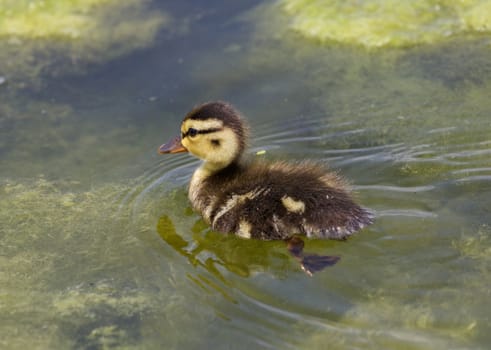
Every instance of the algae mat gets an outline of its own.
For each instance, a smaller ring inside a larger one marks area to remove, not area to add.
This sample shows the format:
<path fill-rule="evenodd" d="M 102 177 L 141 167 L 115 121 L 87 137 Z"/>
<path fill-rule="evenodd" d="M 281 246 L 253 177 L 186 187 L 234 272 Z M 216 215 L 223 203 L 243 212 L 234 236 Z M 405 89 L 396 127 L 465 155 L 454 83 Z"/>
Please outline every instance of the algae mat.
<path fill-rule="evenodd" d="M 400 46 L 435 43 L 451 36 L 469 33 L 489 33 L 491 29 L 491 2 L 486 0 L 464 1 L 441 1 L 421 0 L 408 2 L 391 0 L 350 1 L 328 0 L 281 0 L 280 5 L 290 18 L 290 27 L 302 35 L 309 38 L 323 42 L 330 41 L 362 45 L 367 47 Z"/>

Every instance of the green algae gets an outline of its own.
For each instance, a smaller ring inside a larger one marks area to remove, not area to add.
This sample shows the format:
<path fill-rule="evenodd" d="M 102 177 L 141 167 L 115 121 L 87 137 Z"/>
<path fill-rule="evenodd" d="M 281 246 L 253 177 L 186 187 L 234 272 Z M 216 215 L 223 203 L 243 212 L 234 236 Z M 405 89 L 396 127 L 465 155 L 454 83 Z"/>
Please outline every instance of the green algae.
<path fill-rule="evenodd" d="M 106 6 L 117 1 L 111 0 L 71 0 L 62 2 L 50 0 L 37 1 L 27 0 L 14 1 L 10 0 L 2 0 L 0 3 L 0 15 L 2 19 L 0 27 L 0 36 L 18 36 L 34 38 L 51 37 L 56 36 L 70 39 L 74 39 L 78 38 L 82 35 L 86 35 L 85 31 L 90 30 L 97 25 L 97 20 L 92 12 L 96 6 Z"/>
<path fill-rule="evenodd" d="M 367 47 L 380 47 L 385 46 L 398 47 L 434 43 L 455 35 L 466 33 L 488 33 L 491 29 L 491 2 L 486 0 L 448 1 L 421 0 L 408 2 L 392 0 L 352 1 L 324 0 L 281 0 L 278 5 L 290 18 L 288 26 L 302 36 L 322 42 L 336 42 L 360 45 Z"/>
<path fill-rule="evenodd" d="M 41 178 L 33 183 L 22 183 L 4 180 L 0 186 L 0 219 L 2 223 L 0 239 L 0 260 L 2 267 L 0 274 L 0 321 L 2 325 L 0 332 L 0 344 L 5 348 L 13 349 L 26 347 L 37 349 L 59 347 L 94 345 L 101 346 L 109 337 L 112 342 L 130 344 L 138 340 L 138 335 L 134 333 L 140 317 L 156 306 L 155 301 L 160 295 L 149 296 L 137 291 L 145 282 L 122 277 L 133 268 L 132 264 L 113 264 L 124 251 L 137 259 L 141 248 L 137 239 L 121 229 L 128 218 L 117 209 L 116 195 L 127 186 L 109 186 L 88 192 L 76 191 L 78 183 L 64 182 L 52 183 Z"/>
<path fill-rule="evenodd" d="M 456 249 L 460 251 L 463 256 L 473 259 L 476 263 L 481 264 L 483 268 L 486 268 L 488 273 L 491 273 L 489 262 L 491 261 L 491 227 L 487 225 L 483 225 L 476 231 L 467 232 L 459 239 L 454 241 L 453 244 Z"/>
<path fill-rule="evenodd" d="M 189 279 L 183 278 L 182 266 L 162 258 L 163 246 L 155 231 L 157 220 L 153 213 L 164 208 L 156 202 L 146 202 L 136 211 L 130 198 L 132 193 L 142 191 L 138 183 L 124 184 L 107 184 L 87 190 L 78 181 L 49 181 L 43 178 L 26 182 L 3 180 L 0 185 L 0 262 L 2 267 L 0 271 L 0 346 L 10 349 L 83 348 L 102 348 L 115 347 L 125 349 L 175 347 L 185 344 L 197 348 L 206 326 L 215 318 L 213 310 L 201 310 L 199 315 L 194 314 L 195 304 L 189 302 L 194 289 L 189 290 Z M 190 325 L 196 325 L 192 335 L 181 330 Z"/>
<path fill-rule="evenodd" d="M 37 1 L 21 1 L 1 0 L 0 5 L 0 71 L 8 80 L 10 86 L 19 88 L 39 86 L 43 74 L 50 76 L 57 76 L 68 73 L 84 72 L 89 64 L 99 64 L 152 44 L 160 29 L 169 22 L 168 16 L 160 12 L 147 10 L 147 1 L 126 0 L 122 1 L 107 0 Z"/>

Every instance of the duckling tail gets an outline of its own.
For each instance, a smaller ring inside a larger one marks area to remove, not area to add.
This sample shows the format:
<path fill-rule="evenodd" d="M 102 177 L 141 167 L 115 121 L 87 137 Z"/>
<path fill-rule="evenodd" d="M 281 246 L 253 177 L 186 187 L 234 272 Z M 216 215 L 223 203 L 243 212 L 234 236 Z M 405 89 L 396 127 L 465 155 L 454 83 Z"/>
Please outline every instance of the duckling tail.
<path fill-rule="evenodd" d="M 334 256 L 323 256 L 315 254 L 311 254 L 307 255 L 303 253 L 304 243 L 302 239 L 296 236 L 294 236 L 286 240 L 288 247 L 289 252 L 299 261 L 302 269 L 307 275 L 312 276 L 316 272 L 320 271 L 327 267 L 335 264 L 339 261 L 340 257 Z"/>

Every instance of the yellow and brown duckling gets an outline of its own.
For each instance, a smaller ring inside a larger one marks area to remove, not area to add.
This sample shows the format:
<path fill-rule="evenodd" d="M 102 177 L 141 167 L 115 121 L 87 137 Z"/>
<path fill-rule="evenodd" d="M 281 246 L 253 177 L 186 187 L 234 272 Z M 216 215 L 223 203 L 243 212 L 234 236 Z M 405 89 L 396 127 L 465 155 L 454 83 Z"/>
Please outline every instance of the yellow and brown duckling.
<path fill-rule="evenodd" d="M 303 235 L 312 238 L 344 240 L 356 231 L 372 223 L 372 214 L 354 202 L 350 195 L 345 182 L 336 174 L 327 170 L 324 166 L 311 162 L 288 163 L 282 162 L 269 163 L 262 161 L 246 161 L 242 156 L 247 145 L 248 128 L 242 116 L 230 104 L 223 102 L 211 102 L 200 105 L 187 114 L 181 125 L 181 135 L 159 147 L 159 154 L 189 152 L 204 161 L 193 174 L 189 188 L 189 198 L 193 207 L 214 230 L 225 233 L 234 233 L 239 237 L 267 240 L 287 240 L 289 250 L 300 262 L 303 269 L 309 275 L 337 262 L 340 258 L 331 256 L 307 255 L 303 253 L 303 242 L 297 235 Z"/>

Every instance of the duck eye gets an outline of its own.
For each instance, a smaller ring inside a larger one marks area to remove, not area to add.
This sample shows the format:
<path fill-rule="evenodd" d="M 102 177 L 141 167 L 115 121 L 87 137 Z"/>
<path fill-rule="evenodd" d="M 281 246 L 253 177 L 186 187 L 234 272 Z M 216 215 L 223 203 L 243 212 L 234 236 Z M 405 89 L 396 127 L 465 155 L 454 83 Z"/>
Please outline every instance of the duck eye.
<path fill-rule="evenodd" d="M 195 137 L 198 133 L 198 131 L 197 130 L 193 128 L 189 128 L 187 132 L 187 134 L 191 137 Z"/>

